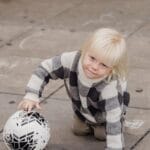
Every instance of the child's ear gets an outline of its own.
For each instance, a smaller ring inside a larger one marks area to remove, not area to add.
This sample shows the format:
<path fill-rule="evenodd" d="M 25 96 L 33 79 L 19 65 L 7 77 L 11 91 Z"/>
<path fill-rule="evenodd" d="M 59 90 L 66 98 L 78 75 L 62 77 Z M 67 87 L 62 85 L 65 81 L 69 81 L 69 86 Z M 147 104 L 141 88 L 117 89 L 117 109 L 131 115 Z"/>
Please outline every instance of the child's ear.
<path fill-rule="evenodd" d="M 110 71 L 110 74 L 115 74 L 115 71 L 113 67 Z"/>
<path fill-rule="evenodd" d="M 111 76 L 115 73 L 114 69 L 110 69 L 109 74 L 109 76 Z"/>

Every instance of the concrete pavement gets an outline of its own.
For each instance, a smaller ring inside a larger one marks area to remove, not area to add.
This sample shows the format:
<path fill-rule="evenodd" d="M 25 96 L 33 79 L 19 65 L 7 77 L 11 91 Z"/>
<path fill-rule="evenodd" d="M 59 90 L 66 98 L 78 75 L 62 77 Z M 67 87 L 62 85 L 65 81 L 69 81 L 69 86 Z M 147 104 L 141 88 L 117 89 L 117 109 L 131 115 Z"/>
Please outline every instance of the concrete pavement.
<path fill-rule="evenodd" d="M 91 33 L 98 28 L 103 27 L 110 27 L 115 28 L 120 31 L 126 36 L 127 40 L 129 55 L 129 66 L 130 70 L 129 75 L 129 82 L 128 84 L 131 95 L 131 101 L 127 117 L 127 121 L 126 125 L 128 129 L 125 137 L 126 145 L 126 149 L 145 150 L 149 150 L 150 136 L 149 132 L 150 124 L 149 116 L 150 114 L 150 98 L 149 94 L 150 88 L 150 79 L 149 81 L 150 71 L 149 69 L 150 63 L 149 59 L 150 55 L 149 47 L 150 48 L 150 0 L 127 0 L 125 1 L 119 0 L 46 0 L 0 0 L 0 83 L 0 99 L 1 103 L 0 108 L 0 132 L 9 116 L 16 111 L 17 104 L 23 97 L 25 87 L 31 74 L 37 65 L 44 59 L 60 53 L 64 51 L 71 51 L 79 49 L 82 43 L 87 37 Z M 50 83 L 45 89 L 43 97 L 51 95 L 43 105 L 42 113 L 49 121 L 51 128 L 51 134 L 52 136 L 47 148 L 49 150 L 76 150 L 80 149 L 95 150 L 104 149 L 105 143 L 97 141 L 92 137 L 77 137 L 72 134 L 70 130 L 71 126 L 72 114 L 71 104 L 63 86 L 63 83 L 60 79 L 58 82 L 50 81 Z M 2 141 L 2 133 L 0 133 L 0 150 L 6 150 L 6 149 Z"/>

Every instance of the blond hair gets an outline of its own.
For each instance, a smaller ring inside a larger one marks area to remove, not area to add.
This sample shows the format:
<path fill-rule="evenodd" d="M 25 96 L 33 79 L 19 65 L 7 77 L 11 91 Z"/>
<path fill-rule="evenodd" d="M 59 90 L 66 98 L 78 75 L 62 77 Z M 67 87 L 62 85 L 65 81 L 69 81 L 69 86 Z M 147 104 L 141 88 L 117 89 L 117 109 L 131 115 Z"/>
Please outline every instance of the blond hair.
<path fill-rule="evenodd" d="M 122 34 L 113 29 L 107 28 L 103 28 L 98 30 L 82 45 L 81 50 L 82 58 L 86 52 L 89 51 L 95 52 L 98 55 L 96 56 L 100 56 L 101 60 L 109 66 L 112 66 L 112 71 L 111 75 L 115 74 L 122 78 L 124 78 L 126 77 L 127 69 L 127 59 L 126 44 L 125 40 Z"/>

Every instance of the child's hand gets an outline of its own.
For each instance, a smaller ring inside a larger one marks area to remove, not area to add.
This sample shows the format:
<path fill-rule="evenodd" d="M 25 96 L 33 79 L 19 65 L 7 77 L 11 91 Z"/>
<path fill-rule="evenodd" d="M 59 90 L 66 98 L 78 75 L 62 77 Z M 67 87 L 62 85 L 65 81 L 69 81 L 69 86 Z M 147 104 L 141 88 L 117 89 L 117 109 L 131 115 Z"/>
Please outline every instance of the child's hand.
<path fill-rule="evenodd" d="M 32 101 L 32 100 L 25 99 L 21 101 L 18 106 L 18 109 L 22 109 L 29 112 L 34 108 L 41 109 L 41 106 L 40 108 L 39 102 Z"/>

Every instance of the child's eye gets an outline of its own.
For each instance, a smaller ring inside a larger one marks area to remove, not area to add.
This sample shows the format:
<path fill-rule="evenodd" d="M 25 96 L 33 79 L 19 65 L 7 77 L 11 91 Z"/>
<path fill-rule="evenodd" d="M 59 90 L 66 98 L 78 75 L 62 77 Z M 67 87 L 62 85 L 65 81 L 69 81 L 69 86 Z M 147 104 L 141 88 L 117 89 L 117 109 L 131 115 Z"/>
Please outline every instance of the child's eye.
<path fill-rule="evenodd" d="M 108 66 L 103 63 L 101 63 L 102 66 L 108 68 Z"/>
<path fill-rule="evenodd" d="M 94 60 L 96 59 L 92 56 L 89 57 L 93 60 Z"/>

